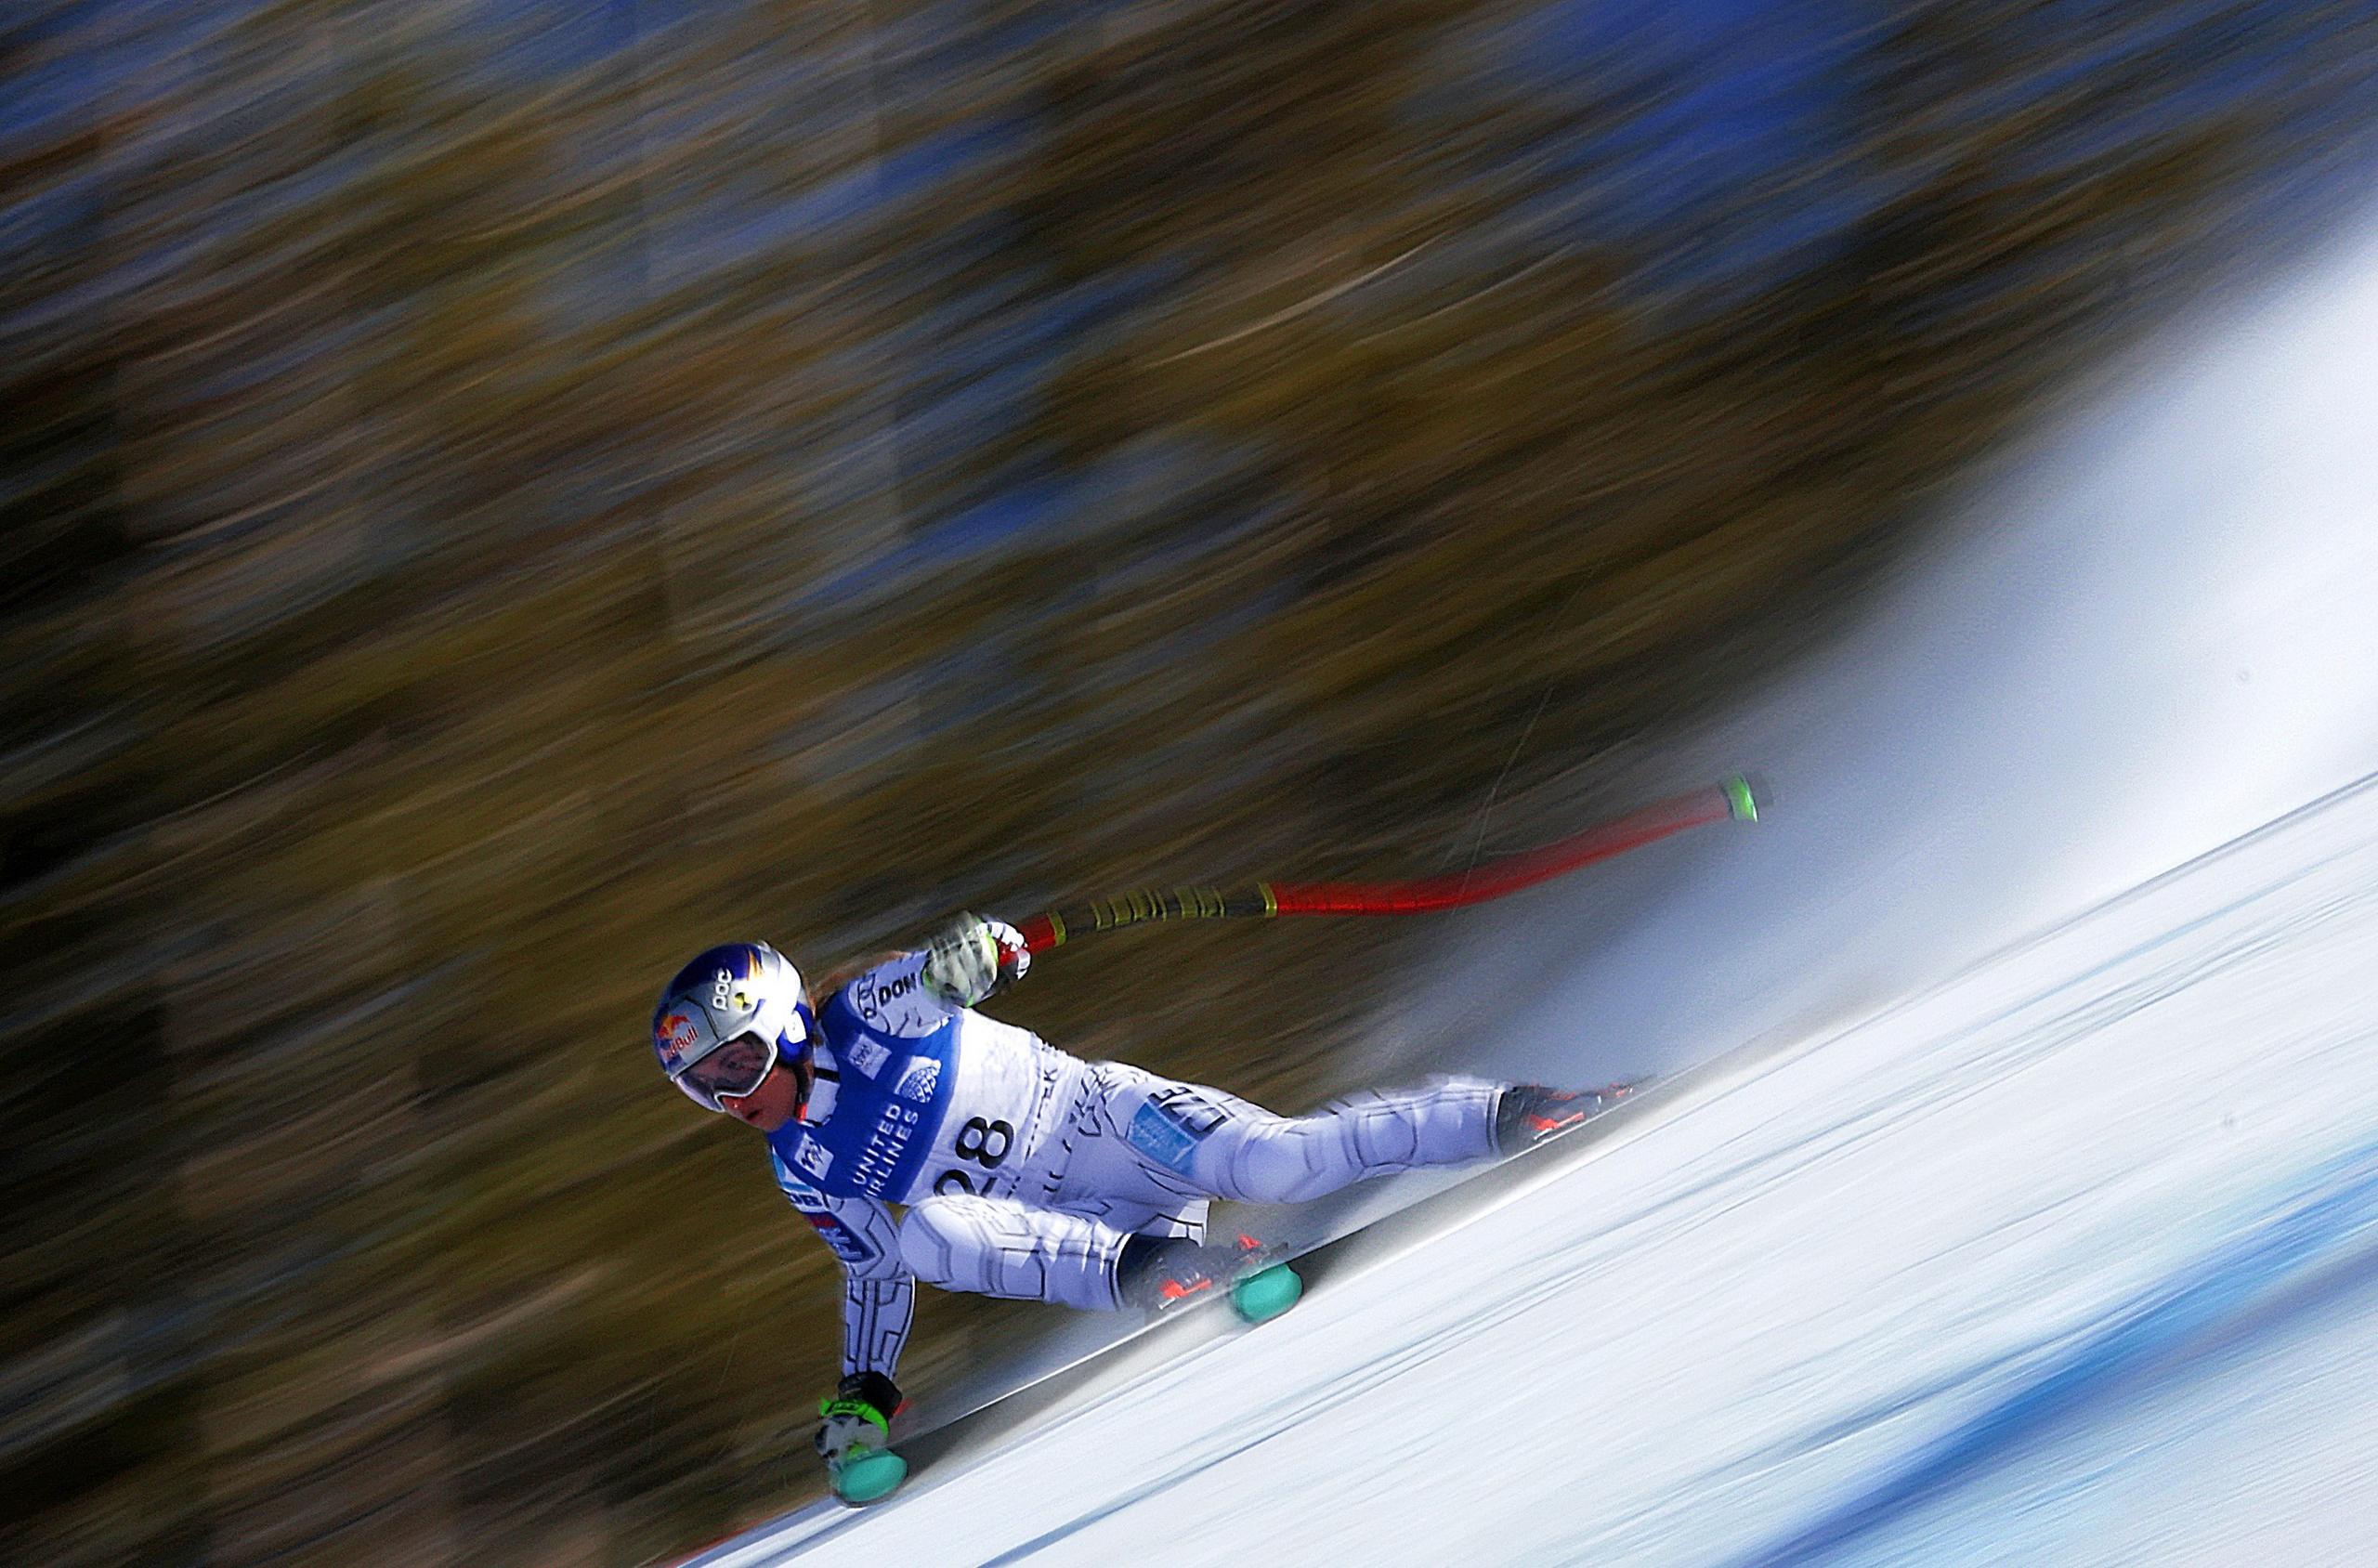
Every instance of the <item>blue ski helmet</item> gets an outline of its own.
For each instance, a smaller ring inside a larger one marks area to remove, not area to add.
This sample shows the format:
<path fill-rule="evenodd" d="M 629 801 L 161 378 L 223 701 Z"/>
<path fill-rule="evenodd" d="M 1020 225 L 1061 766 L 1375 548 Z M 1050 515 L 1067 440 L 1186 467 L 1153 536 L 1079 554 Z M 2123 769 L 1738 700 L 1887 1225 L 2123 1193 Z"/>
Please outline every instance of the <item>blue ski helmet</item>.
<path fill-rule="evenodd" d="M 665 986 L 652 1017 L 651 1037 L 656 1059 L 670 1080 L 707 1110 L 725 1111 L 721 1099 L 752 1092 L 780 1060 L 805 1065 L 817 1028 L 796 968 L 765 943 L 732 943 L 711 947 L 694 958 Z M 732 1082 L 711 1083 L 712 1073 L 695 1071 L 703 1062 L 730 1044 L 747 1039 L 760 1049 L 751 1066 Z"/>

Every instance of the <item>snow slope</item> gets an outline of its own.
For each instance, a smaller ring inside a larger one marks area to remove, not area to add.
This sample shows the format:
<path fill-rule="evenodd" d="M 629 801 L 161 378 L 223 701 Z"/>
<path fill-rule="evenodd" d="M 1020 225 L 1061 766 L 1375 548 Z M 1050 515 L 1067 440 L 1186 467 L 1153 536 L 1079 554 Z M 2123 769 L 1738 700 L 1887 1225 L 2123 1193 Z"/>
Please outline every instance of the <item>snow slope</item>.
<path fill-rule="evenodd" d="M 1972 498 L 1964 534 L 1829 661 L 1712 736 L 1692 777 L 1754 757 L 1777 776 L 1784 808 L 1754 834 L 1713 833 L 1645 853 L 1588 888 L 1539 895 L 1482 934 L 1464 968 L 1471 1005 L 1536 1024 L 1508 1045 L 1506 1066 L 1589 1076 L 1737 1055 L 1718 1082 L 1692 1084 L 1582 1163 L 1310 1300 L 1279 1324 L 1211 1345 L 863 1513 L 822 1505 L 711 1555 L 705 1561 L 1050 1562 L 1657 1563 L 2362 1561 L 2378 1496 L 2378 242 L 2361 240 L 2317 272 L 2134 359 Z"/>
<path fill-rule="evenodd" d="M 2258 1550 L 2290 1561 L 2349 1561 L 2378 1503 L 2378 784 L 2366 784 L 1972 968 L 1951 984 L 1746 1073 L 1460 1228 L 1313 1298 L 1278 1325 L 1222 1342 L 873 1512 L 819 1510 L 736 1561 L 771 1561 L 800 1540 L 825 1559 L 920 1563 L 1276 1561 L 1385 1563 L 2239 1561 Z"/>

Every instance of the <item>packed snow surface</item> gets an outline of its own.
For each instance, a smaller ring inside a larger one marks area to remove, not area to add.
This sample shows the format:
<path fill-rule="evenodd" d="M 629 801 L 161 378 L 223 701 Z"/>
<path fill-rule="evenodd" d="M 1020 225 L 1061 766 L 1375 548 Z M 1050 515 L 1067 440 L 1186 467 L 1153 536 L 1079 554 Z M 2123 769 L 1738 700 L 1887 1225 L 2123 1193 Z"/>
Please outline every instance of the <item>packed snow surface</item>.
<path fill-rule="evenodd" d="M 703 1561 L 901 1563 L 1824 1563 L 2364 1561 L 2378 1504 L 2378 246 L 2364 240 L 2286 288 L 2189 327 L 2125 366 L 1972 496 L 1953 542 L 1833 657 L 1708 738 L 1705 773 L 1758 761 L 1784 791 L 1770 823 L 1700 834 L 1478 923 L 1444 1002 L 1500 1041 L 1490 1066 L 1583 1080 L 1719 1060 L 1584 1159 L 1312 1297 L 1278 1323 L 1216 1342 L 986 1452 L 956 1455 L 883 1507 L 808 1509 Z"/>
<path fill-rule="evenodd" d="M 2363 786 L 1975 967 L 1949 985 L 1705 1089 L 1536 1188 L 1310 1300 L 1275 1326 L 1224 1340 L 869 1513 L 820 1512 L 747 1561 L 767 1561 L 800 1537 L 823 1557 L 908 1563 L 1207 1561 L 1493 1562 L 2116 1561 L 2354 1561 L 2378 1496 L 2378 786 Z"/>

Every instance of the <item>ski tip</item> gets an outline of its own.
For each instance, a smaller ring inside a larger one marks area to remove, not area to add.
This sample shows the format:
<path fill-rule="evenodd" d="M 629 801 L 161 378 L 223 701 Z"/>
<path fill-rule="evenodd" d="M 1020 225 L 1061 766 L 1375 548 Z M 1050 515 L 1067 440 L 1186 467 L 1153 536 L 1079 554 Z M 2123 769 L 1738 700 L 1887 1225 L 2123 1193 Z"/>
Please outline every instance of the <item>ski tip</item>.
<path fill-rule="evenodd" d="M 878 1501 L 897 1489 L 908 1474 L 906 1459 L 888 1450 L 863 1450 L 843 1459 L 833 1470 L 832 1483 L 835 1495 L 846 1503 L 862 1504 Z"/>
<path fill-rule="evenodd" d="M 1745 773 L 1731 776 L 1721 786 L 1729 804 L 1730 814 L 1734 820 L 1754 823 L 1758 820 L 1760 803 L 1772 804 L 1772 793 L 1763 778 Z"/>

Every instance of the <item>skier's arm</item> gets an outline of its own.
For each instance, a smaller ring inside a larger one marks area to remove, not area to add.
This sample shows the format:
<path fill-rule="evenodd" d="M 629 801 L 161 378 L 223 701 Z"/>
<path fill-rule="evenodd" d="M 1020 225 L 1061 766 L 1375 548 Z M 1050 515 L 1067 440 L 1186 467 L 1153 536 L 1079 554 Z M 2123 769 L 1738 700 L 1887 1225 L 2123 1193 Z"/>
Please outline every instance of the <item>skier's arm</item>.
<path fill-rule="evenodd" d="M 896 1235 L 888 1209 L 873 1200 L 853 1200 L 869 1205 L 889 1251 L 889 1264 L 869 1269 L 847 1264 L 843 1312 L 844 1341 L 843 1367 L 845 1378 L 873 1372 L 888 1380 L 896 1366 L 912 1322 L 915 1288 L 913 1276 L 898 1261 Z"/>
<path fill-rule="evenodd" d="M 869 1029 L 893 1037 L 923 1037 L 945 1027 L 951 1013 L 972 1007 L 1023 975 L 1029 967 L 1029 955 L 1019 934 L 1005 922 L 963 913 L 938 929 L 922 949 L 886 955 L 834 989 L 830 1005 L 846 1006 Z"/>
<path fill-rule="evenodd" d="M 870 1198 L 832 1198 L 802 1182 L 780 1159 L 772 1159 L 781 1189 L 843 1262 L 844 1272 L 843 1375 L 835 1396 L 820 1405 L 824 1421 L 816 1438 L 821 1455 L 834 1459 L 855 1443 L 881 1447 L 891 1418 L 904 1401 L 892 1379 L 914 1315 L 914 1279 L 900 1261 L 896 1224 L 887 1205 Z"/>
<path fill-rule="evenodd" d="M 830 1197 L 802 1181 L 781 1159 L 771 1156 L 777 1177 L 788 1198 L 842 1261 L 845 1272 L 843 1371 L 846 1376 L 870 1371 L 888 1379 L 895 1367 L 908 1331 L 913 1311 L 914 1281 L 900 1259 L 896 1223 L 887 1204 L 868 1197 Z"/>

